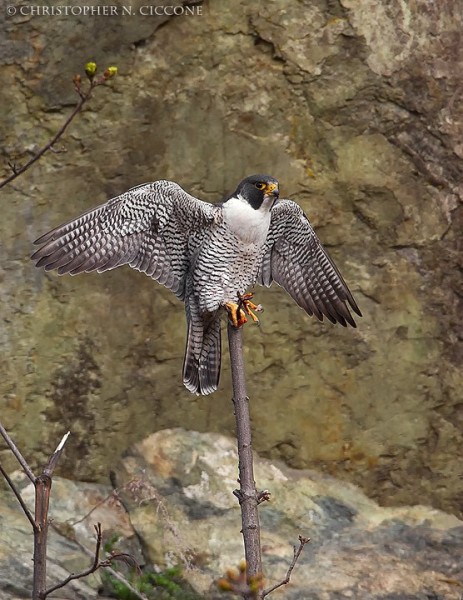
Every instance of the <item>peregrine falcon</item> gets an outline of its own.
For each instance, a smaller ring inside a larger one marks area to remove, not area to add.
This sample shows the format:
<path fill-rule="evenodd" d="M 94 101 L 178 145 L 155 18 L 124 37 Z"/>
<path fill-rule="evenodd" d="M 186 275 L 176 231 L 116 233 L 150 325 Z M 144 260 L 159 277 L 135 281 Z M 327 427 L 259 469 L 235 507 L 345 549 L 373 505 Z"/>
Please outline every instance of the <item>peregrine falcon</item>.
<path fill-rule="evenodd" d="M 183 371 L 183 383 L 193 393 L 207 395 L 218 388 L 221 361 L 221 315 L 225 307 L 236 327 L 244 324 L 247 314 L 257 321 L 253 311 L 260 308 L 251 302 L 252 295 L 245 291 L 257 283 L 268 287 L 274 281 L 284 288 L 308 314 L 346 326 L 357 327 L 348 306 L 360 317 L 361 312 L 335 264 L 321 244 L 309 221 L 298 204 L 288 199 L 279 199 L 279 185 L 277 180 L 267 175 L 253 175 L 243 180 L 232 194 L 220 203 L 212 204 L 193 197 L 175 183 L 163 180 L 138 186 L 38 238 L 35 243 L 41 247 L 32 255 L 37 267 L 44 267 L 46 271 L 56 269 L 60 275 L 96 271 L 100 273 L 126 264 L 146 274 L 171 290 L 185 305 L 187 321 L 187 337 Z"/>

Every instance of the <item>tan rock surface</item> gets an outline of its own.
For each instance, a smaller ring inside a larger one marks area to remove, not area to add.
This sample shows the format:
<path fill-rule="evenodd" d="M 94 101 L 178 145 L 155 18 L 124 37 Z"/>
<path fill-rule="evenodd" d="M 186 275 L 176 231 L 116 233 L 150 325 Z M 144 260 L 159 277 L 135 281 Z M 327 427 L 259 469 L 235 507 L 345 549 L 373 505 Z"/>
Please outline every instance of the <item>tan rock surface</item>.
<path fill-rule="evenodd" d="M 220 391 L 210 398 L 192 398 L 180 382 L 185 326 L 181 304 L 150 279 L 124 268 L 107 274 L 60 278 L 36 271 L 28 259 L 34 238 L 53 226 L 140 182 L 169 177 L 204 199 L 218 200 L 248 173 L 263 171 L 279 177 L 284 194 L 300 201 L 348 280 L 364 313 L 357 332 L 317 323 L 305 316 L 280 289 L 260 290 L 258 299 L 266 306 L 262 327 L 246 329 L 246 359 L 252 402 L 255 448 L 271 458 L 282 458 L 295 468 L 313 467 L 359 483 L 369 495 L 387 504 L 424 502 L 449 511 L 461 511 L 462 389 L 461 360 L 461 240 L 462 107 L 460 99 L 462 8 L 459 4 L 370 0 L 333 2 L 284 0 L 227 3 L 211 0 L 203 4 L 203 16 L 159 17 L 8 16 L 1 12 L 0 94 L 3 161 L 23 162 L 60 127 L 75 100 L 70 79 L 91 58 L 103 66 L 117 63 L 121 75 L 106 89 L 101 89 L 58 146 L 67 152 L 51 153 L 2 192 L 1 236 L 3 256 L 0 279 L 2 303 L 0 387 L 4 398 L 1 417 L 31 461 L 42 462 L 67 428 L 74 433 L 60 472 L 69 476 L 103 481 L 116 454 L 152 431 L 173 426 L 229 433 L 234 429 L 226 358 Z M 2 450 L 1 459 L 12 465 Z"/>
<path fill-rule="evenodd" d="M 323 600 L 350 598 L 358 600 L 395 600 L 435 598 L 459 600 L 461 595 L 463 523 L 453 516 L 425 506 L 383 508 L 367 498 L 356 486 L 315 472 L 294 470 L 256 457 L 255 475 L 258 488 L 270 490 L 271 501 L 260 506 L 264 574 L 267 587 L 277 583 L 285 574 L 292 556 L 292 545 L 297 543 L 299 535 L 311 538 L 293 572 L 290 585 L 279 592 L 281 598 Z M 143 543 L 146 561 L 162 567 L 180 562 L 190 567 L 183 573 L 193 586 L 207 596 L 219 597 L 213 581 L 242 558 L 241 519 L 238 503 L 232 492 L 237 486 L 237 457 L 234 441 L 216 434 L 201 434 L 175 429 L 155 433 L 134 446 L 127 454 L 116 474 L 119 486 L 138 477 L 141 483 L 137 495 L 122 492 L 121 496 L 130 516 L 131 523 Z"/>
<path fill-rule="evenodd" d="M 237 486 L 237 459 L 234 440 L 218 435 L 171 429 L 152 434 L 132 447 L 114 468 L 114 480 L 121 503 L 116 501 L 110 486 L 54 477 L 51 495 L 48 574 L 48 584 L 52 585 L 89 565 L 89 560 L 75 542 L 94 548 L 94 523 L 101 522 L 105 541 L 117 537 L 112 549 L 133 554 L 144 573 L 161 571 L 172 565 L 181 567 L 184 579 L 205 599 L 225 598 L 214 583 L 227 569 L 238 564 L 243 554 L 240 511 L 233 491 Z M 255 457 L 255 472 L 258 488 L 271 491 L 271 499 L 260 507 L 264 572 L 267 587 L 279 581 L 286 572 L 299 534 L 311 538 L 294 570 L 291 583 L 275 596 L 289 600 L 339 600 L 345 597 L 366 600 L 460 600 L 463 571 L 463 523 L 454 516 L 426 506 L 382 507 L 368 498 L 354 485 L 314 471 L 289 469 L 282 464 Z M 7 600 L 30 598 L 32 571 L 32 535 L 30 525 L 11 492 L 0 488 L 0 599 Z M 105 575 L 102 571 L 59 590 L 59 598 L 95 599 Z M 33 506 L 33 488 L 26 476 L 16 473 L 13 477 L 29 507 Z M 150 589 L 154 596 L 162 591 Z M 191 594 L 177 597 L 192 598 Z"/>

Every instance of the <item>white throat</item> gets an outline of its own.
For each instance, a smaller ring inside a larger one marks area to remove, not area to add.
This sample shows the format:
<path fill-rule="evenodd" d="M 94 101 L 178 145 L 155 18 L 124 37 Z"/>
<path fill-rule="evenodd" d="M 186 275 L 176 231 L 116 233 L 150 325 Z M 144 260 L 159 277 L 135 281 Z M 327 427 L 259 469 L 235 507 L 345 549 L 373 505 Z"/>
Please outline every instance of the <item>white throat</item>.
<path fill-rule="evenodd" d="M 225 223 L 233 233 L 245 243 L 263 245 L 266 239 L 270 224 L 271 210 L 274 200 L 271 198 L 265 198 L 259 209 L 255 209 L 240 195 L 239 195 L 228 200 L 223 207 L 223 215 Z"/>

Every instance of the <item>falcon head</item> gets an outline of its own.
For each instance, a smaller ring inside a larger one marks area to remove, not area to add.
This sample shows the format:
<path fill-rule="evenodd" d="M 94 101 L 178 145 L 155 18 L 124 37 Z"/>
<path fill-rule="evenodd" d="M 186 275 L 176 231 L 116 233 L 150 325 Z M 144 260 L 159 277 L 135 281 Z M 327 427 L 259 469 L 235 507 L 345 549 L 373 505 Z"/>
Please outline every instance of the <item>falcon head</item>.
<path fill-rule="evenodd" d="M 233 197 L 241 197 L 244 199 L 256 210 L 260 208 L 265 200 L 269 200 L 270 208 L 278 198 L 279 194 L 279 185 L 277 180 L 267 175 L 256 174 L 248 177 L 241 181 L 233 195 Z"/>

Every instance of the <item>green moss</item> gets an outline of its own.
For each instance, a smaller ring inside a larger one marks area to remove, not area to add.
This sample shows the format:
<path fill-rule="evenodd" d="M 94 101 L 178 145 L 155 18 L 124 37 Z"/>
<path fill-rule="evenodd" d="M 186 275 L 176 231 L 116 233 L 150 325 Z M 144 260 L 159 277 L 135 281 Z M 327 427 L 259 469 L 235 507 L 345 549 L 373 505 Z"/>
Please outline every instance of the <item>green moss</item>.
<path fill-rule="evenodd" d="M 158 600 L 200 600 L 201 596 L 199 596 L 183 578 L 179 567 L 173 567 L 160 573 L 146 572 L 141 575 L 132 574 L 127 578 L 131 585 L 138 591 L 146 595 L 149 599 Z M 111 597 L 123 600 L 138 600 L 138 597 L 122 582 L 106 572 L 103 576 L 105 585 L 105 593 Z"/>
<path fill-rule="evenodd" d="M 182 571 L 180 566 L 174 566 L 158 573 L 148 570 L 140 574 L 132 569 L 130 573 L 123 572 L 125 577 L 134 589 L 144 594 L 151 600 L 198 600 L 201 598 L 184 579 L 182 575 Z M 115 577 L 108 572 L 103 570 L 102 573 L 102 578 L 104 589 L 106 595 L 121 600 L 138 600 L 138 597 L 126 584 Z M 104 544 L 104 549 L 106 553 L 110 553 L 120 538 L 117 533 L 111 536 Z M 119 571 L 116 565 L 112 565 L 114 570 Z"/>

